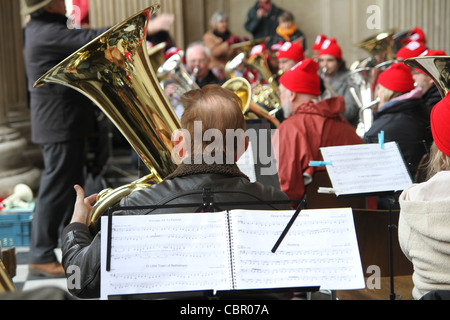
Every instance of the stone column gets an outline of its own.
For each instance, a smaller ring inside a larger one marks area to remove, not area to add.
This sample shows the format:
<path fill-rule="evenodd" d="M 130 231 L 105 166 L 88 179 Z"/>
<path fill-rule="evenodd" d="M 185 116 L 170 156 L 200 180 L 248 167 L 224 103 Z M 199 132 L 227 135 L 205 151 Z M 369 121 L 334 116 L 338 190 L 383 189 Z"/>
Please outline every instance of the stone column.
<path fill-rule="evenodd" d="M 27 111 L 27 96 L 24 67 L 22 29 L 20 13 L 20 1 L 14 0 L 1 0 L 0 5 L 0 47 L 0 160 L 0 197 L 5 198 L 10 195 L 17 184 L 24 183 L 34 190 L 39 187 L 40 170 L 34 167 L 26 155 L 26 150 L 29 145 L 28 141 L 21 132 L 24 123 L 29 126 L 29 115 Z M 10 122 L 12 117 L 16 123 Z"/>

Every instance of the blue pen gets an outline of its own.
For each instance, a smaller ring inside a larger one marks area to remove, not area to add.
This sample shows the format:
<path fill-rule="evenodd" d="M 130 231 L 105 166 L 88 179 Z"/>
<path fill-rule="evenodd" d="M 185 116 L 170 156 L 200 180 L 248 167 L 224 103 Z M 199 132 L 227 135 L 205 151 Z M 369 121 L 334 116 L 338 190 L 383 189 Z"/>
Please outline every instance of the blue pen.
<path fill-rule="evenodd" d="M 381 150 L 382 149 L 384 149 L 384 131 L 381 131 L 378 135 L 379 142 Z"/>
<path fill-rule="evenodd" d="M 330 165 L 331 167 L 332 163 L 332 162 L 316 161 L 310 161 L 309 166 L 314 167 L 324 167 Z"/>

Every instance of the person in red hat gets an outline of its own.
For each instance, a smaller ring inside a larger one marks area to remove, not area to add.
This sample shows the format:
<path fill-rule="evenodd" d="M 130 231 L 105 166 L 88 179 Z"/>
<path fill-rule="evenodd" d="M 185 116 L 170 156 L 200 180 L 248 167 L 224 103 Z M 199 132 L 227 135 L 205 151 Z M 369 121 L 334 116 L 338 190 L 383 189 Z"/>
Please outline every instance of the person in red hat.
<path fill-rule="evenodd" d="M 371 128 L 366 133 L 363 138 L 365 143 L 378 143 L 378 134 L 384 130 L 385 142 L 393 141 L 397 142 L 402 153 L 412 178 L 415 177 L 418 166 L 422 158 L 427 152 L 432 141 L 431 133 L 429 129 L 429 120 L 422 98 L 422 92 L 420 88 L 415 88 L 415 85 L 410 68 L 403 63 L 394 63 L 387 69 L 380 74 L 377 81 L 377 94 L 380 102 L 374 111 L 374 121 Z M 388 200 L 384 197 L 379 197 L 379 209 L 388 209 L 389 205 L 384 201 Z"/>
<path fill-rule="evenodd" d="M 398 237 L 400 246 L 404 254 L 412 263 L 414 267 L 413 281 L 414 285 L 413 292 L 413 299 L 433 300 L 438 298 L 446 300 L 450 299 L 450 257 L 448 253 L 450 249 L 450 236 L 448 232 L 450 228 L 450 198 L 448 190 L 450 189 L 450 95 L 448 95 L 433 108 L 431 115 L 431 126 L 434 142 L 431 148 L 428 167 L 428 177 L 424 182 L 410 186 L 403 191 L 400 197 L 400 211 Z"/>
<path fill-rule="evenodd" d="M 296 42 L 285 42 L 278 51 L 277 56 L 278 66 L 279 70 L 283 73 L 287 71 L 293 67 L 298 63 L 304 59 L 304 52 L 303 48 L 301 44 Z"/>
<path fill-rule="evenodd" d="M 346 64 L 343 58 L 342 50 L 335 38 L 334 38 L 324 40 L 319 53 L 319 65 L 320 71 L 326 90 L 322 93 L 321 98 L 326 99 L 335 96 L 342 96 L 345 100 L 345 106 L 344 117 L 356 128 L 359 121 L 359 107 L 350 91 L 350 87 L 348 79 L 349 70 L 347 69 Z"/>
<path fill-rule="evenodd" d="M 306 59 L 299 63 L 283 75 L 280 79 L 280 97 L 286 120 L 282 122 L 275 132 L 273 138 L 274 155 L 276 159 L 281 190 L 286 193 L 291 200 L 299 200 L 304 197 L 307 184 L 311 182 L 316 171 L 326 170 L 323 168 L 309 167 L 309 162 L 323 159 L 318 148 L 322 147 L 355 144 L 363 144 L 362 140 L 356 133 L 355 129 L 342 115 L 345 108 L 344 97 L 335 97 L 319 101 L 320 89 L 320 81 L 317 62 L 312 59 Z"/>
<path fill-rule="evenodd" d="M 327 38 L 325 35 L 321 34 L 317 36 L 314 44 L 312 47 L 312 58 L 318 61 L 319 57 L 320 50 L 323 44 L 323 43 Z"/>
<path fill-rule="evenodd" d="M 405 41 L 406 45 L 407 44 L 411 42 L 416 41 L 423 43 L 425 46 L 427 42 L 426 36 L 424 32 L 421 28 L 417 27 L 416 27 L 412 29 L 409 34 Z"/>
<path fill-rule="evenodd" d="M 409 58 L 412 58 L 420 56 L 423 52 L 427 50 L 426 45 L 421 42 L 416 41 L 412 41 L 398 51 L 396 55 L 396 60 L 401 61 L 405 60 Z"/>
<path fill-rule="evenodd" d="M 427 113 L 430 114 L 434 106 L 440 101 L 441 101 L 442 97 L 439 91 L 432 78 L 426 74 L 426 73 L 419 69 L 412 69 L 412 74 L 415 81 L 418 86 L 422 88 L 423 95 L 422 99 L 424 100 L 427 109 Z M 444 51 L 440 50 L 425 50 L 419 57 L 432 56 L 445 56 L 447 55 Z"/>

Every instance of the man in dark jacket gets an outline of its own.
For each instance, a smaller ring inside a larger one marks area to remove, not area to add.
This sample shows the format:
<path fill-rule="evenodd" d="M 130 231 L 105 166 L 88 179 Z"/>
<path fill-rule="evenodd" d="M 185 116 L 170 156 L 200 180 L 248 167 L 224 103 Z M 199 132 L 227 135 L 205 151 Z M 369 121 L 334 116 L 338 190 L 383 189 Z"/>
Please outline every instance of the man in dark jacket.
<path fill-rule="evenodd" d="M 248 140 L 242 135 L 236 135 L 237 143 L 233 143 L 235 135 L 227 136 L 231 132 L 245 132 L 245 121 L 240 106 L 240 100 L 234 93 L 217 85 L 208 85 L 203 88 L 185 93 L 182 97 L 182 103 L 186 108 L 181 120 L 182 130 L 178 131 L 173 140 L 176 146 L 172 154 L 179 164 L 176 170 L 162 182 L 133 193 L 121 200 L 121 207 L 162 206 L 171 205 L 170 209 L 166 208 L 119 212 L 118 214 L 149 214 L 194 212 L 198 209 L 186 205 L 198 203 L 201 208 L 204 201 L 204 195 L 210 194 L 214 203 L 222 205 L 215 210 L 244 209 L 277 210 L 290 210 L 289 200 L 284 193 L 270 186 L 265 186 L 257 182 L 252 184 L 235 164 L 248 146 Z M 95 199 L 95 195 L 85 198 L 82 187 L 76 186 L 78 196 L 71 224 L 64 231 L 62 252 L 63 256 L 63 265 L 69 276 L 74 267 L 78 267 L 81 272 L 80 287 L 74 289 L 70 292 L 80 298 L 95 298 L 100 296 L 100 232 L 92 238 L 88 226 L 88 218 L 91 208 L 89 204 Z M 224 138 L 220 144 L 201 139 L 206 131 L 217 130 Z M 241 209 L 239 203 L 249 203 L 252 204 Z M 201 124 L 201 131 L 195 126 L 196 122 Z M 213 143 L 215 150 L 210 150 Z M 210 212 L 211 208 L 203 208 Z"/>
<path fill-rule="evenodd" d="M 267 37 L 272 37 L 276 35 L 276 30 L 279 24 L 278 17 L 285 11 L 273 4 L 271 0 L 258 0 L 254 6 L 249 10 L 246 21 L 244 26 L 247 31 L 253 35 L 253 39 L 259 39 Z"/>
<path fill-rule="evenodd" d="M 30 274 L 53 277 L 64 277 L 64 271 L 54 252 L 63 228 L 70 222 L 73 206 L 69 205 L 75 203 L 75 195 L 71 189 L 74 184 L 84 185 L 84 167 L 85 141 L 91 123 L 94 119 L 94 107 L 91 101 L 78 92 L 65 86 L 50 84 L 37 88 L 32 85 L 44 74 L 73 53 L 103 33 L 107 29 L 71 29 L 67 27 L 65 0 L 26 0 L 22 15 L 30 14 L 31 18 L 25 28 L 25 60 L 29 91 L 32 133 L 32 141 L 41 147 L 45 169 L 42 174 L 33 220 L 30 244 Z M 152 34 L 168 27 L 160 21 L 149 24 L 148 34 Z"/>
<path fill-rule="evenodd" d="M 73 207 L 67 204 L 74 203 L 75 195 L 69 190 L 69 186 L 84 183 L 83 169 L 84 161 L 85 140 L 89 127 L 89 120 L 93 119 L 93 105 L 89 100 L 76 91 L 60 85 L 48 85 L 38 88 L 32 88 L 36 80 L 60 62 L 106 30 L 69 29 L 67 26 L 66 9 L 64 0 L 52 0 L 48 1 L 26 0 L 23 13 L 32 15 L 25 29 L 25 59 L 29 90 L 32 133 L 32 141 L 41 147 L 45 168 L 42 174 L 33 220 L 30 248 L 30 274 L 53 277 L 64 276 L 64 271 L 54 252 L 63 227 L 69 222 Z"/>

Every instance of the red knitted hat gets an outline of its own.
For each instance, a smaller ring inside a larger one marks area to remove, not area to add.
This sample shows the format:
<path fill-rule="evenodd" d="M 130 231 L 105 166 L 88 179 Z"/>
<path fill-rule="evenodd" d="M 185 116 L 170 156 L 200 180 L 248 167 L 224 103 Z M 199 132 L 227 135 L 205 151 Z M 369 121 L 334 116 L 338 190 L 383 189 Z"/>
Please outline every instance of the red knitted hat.
<path fill-rule="evenodd" d="M 319 51 L 321 49 L 323 42 L 328 38 L 325 35 L 321 34 L 316 37 L 316 40 L 312 48 L 312 50 Z"/>
<path fill-rule="evenodd" d="M 280 83 L 286 87 L 289 91 L 306 94 L 311 94 L 316 96 L 320 96 L 320 81 L 318 73 L 318 63 L 312 59 L 307 59 L 300 62 L 295 66 L 286 72 L 280 79 Z"/>
<path fill-rule="evenodd" d="M 378 78 L 377 83 L 390 90 L 401 93 L 410 91 L 414 89 L 415 85 L 414 79 L 413 79 L 410 67 L 407 66 L 403 63 L 394 63 L 387 69 L 380 74 Z"/>
<path fill-rule="evenodd" d="M 411 43 L 409 42 L 415 41 L 422 42 L 420 43 L 426 44 L 427 41 L 426 38 L 424 31 L 418 27 L 416 27 L 411 30 L 410 35 L 406 40 L 406 43 Z"/>
<path fill-rule="evenodd" d="M 176 54 L 181 53 L 179 52 L 183 53 L 182 50 L 176 47 L 172 47 L 168 49 L 165 53 L 165 60 L 169 59 L 171 57 Z M 181 55 L 183 55 L 182 53 Z"/>
<path fill-rule="evenodd" d="M 431 125 L 434 141 L 439 150 L 448 156 L 450 156 L 450 125 L 449 127 L 450 119 L 450 96 L 448 93 L 447 96 L 443 99 L 432 109 L 431 116 Z"/>
<path fill-rule="evenodd" d="M 330 38 L 332 39 L 326 39 L 323 43 L 320 50 L 319 55 L 319 56 L 327 54 L 328 55 L 334 56 L 336 58 L 340 60 L 343 60 L 341 47 L 337 44 L 337 42 L 335 38 Z"/>
<path fill-rule="evenodd" d="M 277 55 L 277 59 L 285 58 L 293 60 L 297 62 L 304 60 L 304 51 L 301 44 L 296 42 L 285 42 L 279 50 Z"/>
<path fill-rule="evenodd" d="M 426 47 L 424 43 L 416 41 L 412 41 L 398 51 L 396 55 L 396 59 L 400 59 L 405 60 L 409 58 L 417 57 L 425 51 L 426 51 Z"/>

